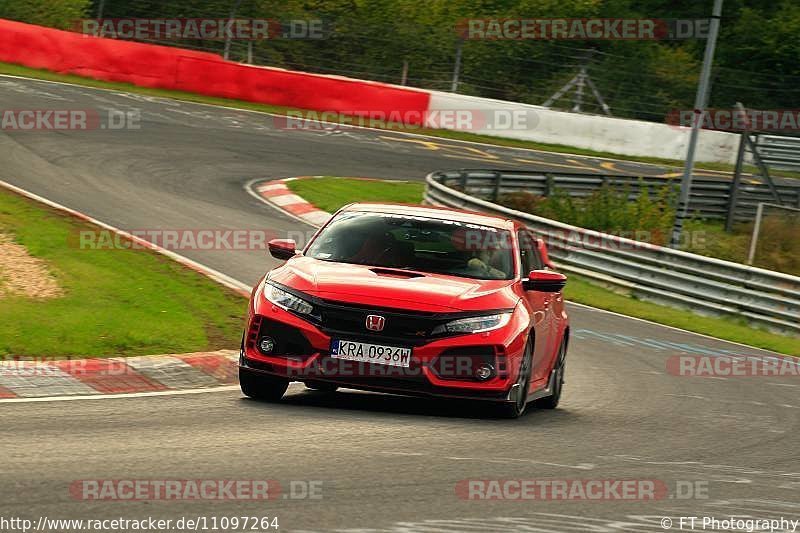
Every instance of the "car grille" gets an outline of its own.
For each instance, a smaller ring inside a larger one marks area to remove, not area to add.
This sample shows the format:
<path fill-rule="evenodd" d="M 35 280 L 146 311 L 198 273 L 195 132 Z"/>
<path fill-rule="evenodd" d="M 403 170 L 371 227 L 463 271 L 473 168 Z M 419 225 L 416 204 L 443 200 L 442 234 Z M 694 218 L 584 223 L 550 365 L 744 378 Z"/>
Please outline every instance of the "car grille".
<path fill-rule="evenodd" d="M 397 342 L 405 344 L 420 345 L 442 335 L 433 335 L 433 329 L 438 326 L 454 319 L 452 314 L 425 312 L 419 312 L 395 309 L 353 305 L 325 300 L 317 300 L 314 305 L 321 315 L 320 328 L 330 335 L 344 335 L 348 338 L 362 339 L 368 342 Z M 384 329 L 379 332 L 368 330 L 366 326 L 367 315 L 378 315 L 385 318 Z M 458 314 L 456 318 L 464 315 Z"/>

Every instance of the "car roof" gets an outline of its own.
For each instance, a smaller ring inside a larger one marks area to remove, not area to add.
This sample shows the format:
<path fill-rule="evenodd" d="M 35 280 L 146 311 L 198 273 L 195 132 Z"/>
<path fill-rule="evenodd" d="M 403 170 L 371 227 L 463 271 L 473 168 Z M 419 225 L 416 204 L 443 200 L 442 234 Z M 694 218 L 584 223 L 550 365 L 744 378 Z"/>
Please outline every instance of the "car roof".
<path fill-rule="evenodd" d="M 500 229 L 515 230 L 515 222 L 509 219 L 475 212 L 445 207 L 387 203 L 353 203 L 343 207 L 341 211 L 353 212 L 352 211 L 385 213 L 426 217 L 430 218 L 476 224 Z"/>

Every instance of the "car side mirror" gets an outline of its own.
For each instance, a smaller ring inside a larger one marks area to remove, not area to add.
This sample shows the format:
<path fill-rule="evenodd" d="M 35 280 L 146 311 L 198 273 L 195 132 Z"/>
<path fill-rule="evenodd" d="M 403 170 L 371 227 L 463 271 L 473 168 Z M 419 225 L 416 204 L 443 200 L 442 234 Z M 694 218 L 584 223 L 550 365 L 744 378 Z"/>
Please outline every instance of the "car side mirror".
<path fill-rule="evenodd" d="M 551 262 L 549 258 L 546 244 L 544 240 L 540 238 L 535 239 L 538 251 L 544 265 L 546 267 L 550 269 L 555 269 L 555 265 Z"/>
<path fill-rule="evenodd" d="M 282 260 L 288 260 L 296 255 L 296 242 L 291 239 L 273 239 L 268 242 L 268 248 L 270 253 L 274 258 Z"/>
<path fill-rule="evenodd" d="M 526 290 L 552 293 L 559 292 L 563 289 L 567 281 L 567 277 L 560 273 L 548 270 L 534 270 L 529 273 L 528 278 L 522 281 L 523 287 Z"/>

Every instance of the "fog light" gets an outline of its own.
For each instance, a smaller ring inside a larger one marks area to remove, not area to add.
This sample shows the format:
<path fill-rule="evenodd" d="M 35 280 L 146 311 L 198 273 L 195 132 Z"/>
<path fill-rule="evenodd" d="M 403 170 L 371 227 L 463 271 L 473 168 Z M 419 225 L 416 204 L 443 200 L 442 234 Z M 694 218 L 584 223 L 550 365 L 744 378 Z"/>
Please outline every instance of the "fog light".
<path fill-rule="evenodd" d="M 486 380 L 490 378 L 494 375 L 494 370 L 493 366 L 487 363 L 482 363 L 475 370 L 474 374 L 476 378 L 482 381 Z"/>
<path fill-rule="evenodd" d="M 274 350 L 275 344 L 274 340 L 270 337 L 262 337 L 259 341 L 258 347 L 260 352 L 264 354 L 270 354 Z"/>

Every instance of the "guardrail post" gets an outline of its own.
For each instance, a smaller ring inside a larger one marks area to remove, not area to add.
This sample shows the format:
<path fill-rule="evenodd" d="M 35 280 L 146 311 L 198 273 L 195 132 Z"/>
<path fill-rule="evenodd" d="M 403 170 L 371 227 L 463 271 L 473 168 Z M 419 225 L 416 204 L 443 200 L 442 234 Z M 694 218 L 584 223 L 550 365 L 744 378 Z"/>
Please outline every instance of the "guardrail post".
<path fill-rule="evenodd" d="M 763 214 L 764 202 L 758 202 L 756 216 L 750 244 L 749 251 L 746 263 L 748 265 L 752 265 L 754 260 L 760 229 L 761 221 Z"/>
<path fill-rule="evenodd" d="M 768 186 L 773 197 L 778 204 L 782 204 L 781 198 L 771 177 L 767 166 L 757 149 L 757 145 L 752 142 L 749 135 L 744 136 L 745 141 L 750 149 L 754 159 L 762 175 L 762 179 Z"/>
<path fill-rule="evenodd" d="M 459 174 L 459 184 L 463 192 L 467 193 L 467 187 L 468 179 L 467 175 L 464 171 L 460 171 Z"/>
<path fill-rule="evenodd" d="M 502 173 L 498 172 L 495 172 L 495 178 L 494 187 L 492 195 L 492 200 L 495 204 L 498 200 L 500 191 L 502 183 Z"/>
<path fill-rule="evenodd" d="M 746 144 L 744 136 L 749 134 L 745 130 L 740 136 L 740 141 L 738 149 L 735 169 L 733 179 L 731 183 L 728 201 L 725 228 L 725 232 L 731 232 L 735 219 L 735 213 L 737 201 Z"/>
<path fill-rule="evenodd" d="M 547 197 L 551 195 L 553 184 L 553 178 L 551 174 L 549 173 L 545 173 L 545 183 L 543 195 L 545 197 Z"/>

